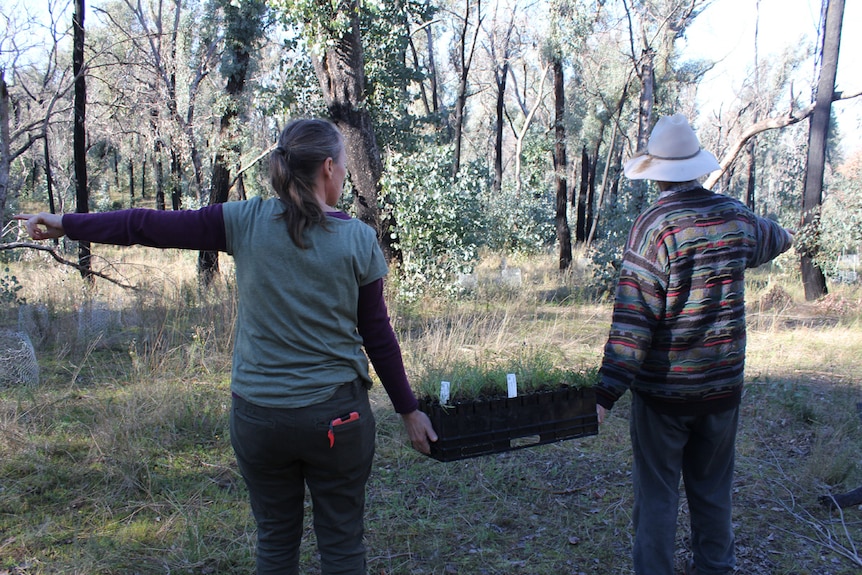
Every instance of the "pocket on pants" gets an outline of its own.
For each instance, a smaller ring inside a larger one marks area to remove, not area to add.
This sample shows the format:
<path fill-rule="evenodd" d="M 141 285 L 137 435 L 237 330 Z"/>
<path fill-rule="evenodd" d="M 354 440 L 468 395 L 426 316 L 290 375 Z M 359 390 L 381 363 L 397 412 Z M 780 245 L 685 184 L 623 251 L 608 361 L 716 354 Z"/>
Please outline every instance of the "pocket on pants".
<path fill-rule="evenodd" d="M 263 417 L 253 413 L 248 413 L 240 408 L 234 407 L 233 412 L 234 417 L 237 419 L 237 423 L 241 425 L 266 429 L 271 429 L 275 428 L 275 422 L 270 419 Z"/>
<path fill-rule="evenodd" d="M 374 454 L 376 424 L 371 410 L 356 410 L 335 414 L 319 424 L 319 428 L 325 431 L 326 436 L 325 449 L 329 458 L 334 460 L 336 468 L 341 472 L 349 472 L 363 466 L 367 466 Z"/>
<path fill-rule="evenodd" d="M 253 407 L 249 408 L 247 403 L 240 400 L 235 400 L 230 416 L 230 433 L 231 443 L 238 460 L 250 465 L 260 465 L 272 459 L 271 448 L 282 443 L 274 437 L 277 425 L 274 419 L 261 412 L 260 408 Z"/>

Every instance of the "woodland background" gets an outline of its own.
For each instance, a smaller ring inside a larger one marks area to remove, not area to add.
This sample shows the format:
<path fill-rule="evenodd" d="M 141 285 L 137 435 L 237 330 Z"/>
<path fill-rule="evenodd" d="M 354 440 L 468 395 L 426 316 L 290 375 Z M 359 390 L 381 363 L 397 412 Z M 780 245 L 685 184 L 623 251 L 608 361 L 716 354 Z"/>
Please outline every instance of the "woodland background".
<path fill-rule="evenodd" d="M 734 104 L 701 116 L 696 103 L 700 81 L 716 62 L 685 57 L 686 31 L 712 2 L 708 0 L 387 1 L 231 0 L 117 0 L 84 5 L 84 0 L 51 0 L 40 10 L 25 2 L 4 3 L 0 55 L 0 226 L 19 210 L 100 211 L 131 206 L 181 210 L 268 193 L 266 155 L 281 128 L 291 117 L 322 116 L 334 120 L 347 138 L 350 175 L 344 208 L 376 228 L 399 285 L 399 295 L 415 299 L 424 293 L 463 290 L 483 251 L 506 255 L 556 252 L 561 271 L 571 268 L 573 246 L 592 270 L 591 284 L 599 291 L 611 289 L 625 234 L 633 217 L 655 197 L 654 188 L 621 178 L 621 163 L 642 148 L 657 117 L 681 111 L 697 125 L 702 144 L 722 161 L 724 170 L 705 183 L 800 232 L 797 239 L 807 299 L 826 294 L 826 278 L 847 279 L 843 264 L 860 244 L 860 151 L 845 157 L 841 127 L 833 116 L 831 102 L 859 96 L 834 91 L 844 0 L 823 1 L 820 37 L 757 61 L 748 72 Z M 219 270 L 217 253 L 200 253 L 197 265 L 204 284 Z M 90 274 L 90 246 L 81 244 L 77 264 Z M 7 242 L 16 239 L 14 226 L 5 227 Z"/>

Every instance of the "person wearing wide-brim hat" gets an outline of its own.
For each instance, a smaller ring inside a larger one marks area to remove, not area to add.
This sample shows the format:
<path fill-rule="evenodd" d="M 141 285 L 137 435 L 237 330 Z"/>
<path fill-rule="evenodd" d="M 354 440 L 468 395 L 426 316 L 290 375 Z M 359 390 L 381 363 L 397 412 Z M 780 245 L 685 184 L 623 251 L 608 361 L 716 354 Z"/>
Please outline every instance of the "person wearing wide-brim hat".
<path fill-rule="evenodd" d="M 731 521 L 731 493 L 736 435 L 742 391 L 745 348 L 744 271 L 770 261 L 792 245 L 792 235 L 775 222 L 755 215 L 737 200 L 705 189 L 696 180 L 720 168 L 715 156 L 702 147 L 684 115 L 660 117 L 650 136 L 646 152 L 629 160 L 623 168 L 626 178 L 655 180 L 661 192 L 657 201 L 638 216 L 628 236 L 615 297 L 613 316 L 596 390 L 599 423 L 603 423 L 608 412 L 627 389 L 632 391 L 630 430 L 633 450 L 634 530 L 633 562 L 636 575 L 673 575 L 680 478 L 684 481 L 690 513 L 692 559 L 684 566 L 685 574 L 728 575 L 735 568 L 734 537 Z"/>
<path fill-rule="evenodd" d="M 645 153 L 636 156 L 629 160 L 624 167 L 624 175 L 631 180 L 651 180 L 659 182 L 682 182 L 691 181 L 720 169 L 720 165 L 713 154 L 701 148 L 699 141 L 684 115 L 680 114 L 660 118 L 651 133 Z"/>

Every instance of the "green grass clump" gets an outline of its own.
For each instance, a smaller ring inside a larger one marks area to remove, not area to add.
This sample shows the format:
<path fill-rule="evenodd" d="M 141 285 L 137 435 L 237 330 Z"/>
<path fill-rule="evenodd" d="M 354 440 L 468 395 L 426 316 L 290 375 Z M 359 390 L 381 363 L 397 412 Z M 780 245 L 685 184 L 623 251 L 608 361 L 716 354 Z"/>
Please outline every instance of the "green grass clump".
<path fill-rule="evenodd" d="M 450 382 L 450 403 L 464 401 L 501 397 L 506 397 L 508 392 L 508 375 L 515 375 L 518 393 L 522 394 L 565 387 L 582 387 L 594 385 L 598 377 L 598 368 L 579 369 L 559 367 L 550 362 L 547 354 L 539 353 L 495 362 L 480 362 L 458 361 L 445 365 L 427 367 L 420 377 L 414 380 L 418 396 L 430 399 L 439 397 L 441 381 Z"/>

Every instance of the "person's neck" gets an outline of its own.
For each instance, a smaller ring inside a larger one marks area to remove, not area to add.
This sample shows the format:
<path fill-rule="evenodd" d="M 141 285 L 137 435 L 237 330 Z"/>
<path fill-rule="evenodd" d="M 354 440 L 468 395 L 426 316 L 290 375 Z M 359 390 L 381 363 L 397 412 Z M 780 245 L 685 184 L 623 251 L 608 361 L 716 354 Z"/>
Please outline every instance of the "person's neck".
<path fill-rule="evenodd" d="M 323 213 L 338 212 L 336 211 L 340 211 L 334 207 L 327 204 L 323 199 L 318 197 L 318 204 Z"/>
<path fill-rule="evenodd" d="M 701 187 L 699 182 L 696 180 L 689 180 L 691 181 L 679 182 L 673 182 L 657 181 L 656 183 L 662 196 L 667 194 L 679 191 L 685 191 Z"/>

